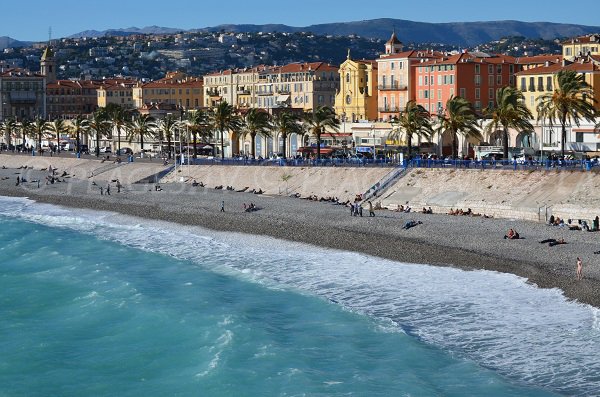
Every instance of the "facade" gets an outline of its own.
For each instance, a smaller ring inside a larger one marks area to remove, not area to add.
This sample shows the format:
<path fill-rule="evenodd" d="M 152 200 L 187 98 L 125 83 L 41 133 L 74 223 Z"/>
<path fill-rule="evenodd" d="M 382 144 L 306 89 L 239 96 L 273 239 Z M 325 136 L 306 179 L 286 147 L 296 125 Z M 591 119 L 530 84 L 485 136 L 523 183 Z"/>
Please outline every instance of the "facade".
<path fill-rule="evenodd" d="M 47 115 L 49 119 L 64 118 L 73 118 L 79 115 L 87 115 L 93 113 L 98 107 L 98 103 L 97 90 L 102 86 L 100 82 L 88 80 L 79 80 L 75 81 L 67 80 L 59 80 L 46 84 L 47 108 Z"/>
<path fill-rule="evenodd" d="M 147 83 L 139 83 L 134 87 L 132 92 L 134 105 L 138 109 L 142 108 L 144 104 L 168 104 L 187 109 L 199 108 L 204 106 L 203 95 L 203 82 L 201 78 L 194 78 L 180 72 L 172 72 L 167 74 L 165 78 L 155 81 Z"/>
<path fill-rule="evenodd" d="M 37 117 L 46 117 L 46 92 L 45 88 L 46 84 L 45 76 L 40 74 L 31 72 L 24 69 L 13 68 L 9 69 L 0 69 L 0 121 L 13 117 L 19 120 L 26 119 L 32 120 Z"/>
<path fill-rule="evenodd" d="M 377 110 L 378 94 L 377 78 L 378 74 L 377 62 L 366 60 L 355 61 L 350 58 L 350 52 L 348 49 L 348 55 L 346 61 L 342 63 L 339 70 L 340 82 L 340 89 L 335 98 L 335 112 L 344 120 L 348 119 L 352 121 L 361 120 L 376 120 L 378 116 Z"/>
<path fill-rule="evenodd" d="M 97 99 L 98 107 L 105 107 L 110 104 L 116 104 L 126 109 L 133 109 L 135 105 L 133 101 L 133 88 L 137 85 L 137 81 L 126 79 L 108 79 L 102 81 L 100 88 L 97 91 Z"/>
<path fill-rule="evenodd" d="M 581 36 L 567 40 L 561 43 L 562 45 L 562 55 L 567 60 L 572 60 L 578 57 L 593 55 L 597 56 L 600 55 L 600 35 L 596 34 Z"/>
<path fill-rule="evenodd" d="M 432 114 L 443 112 L 447 100 L 454 96 L 460 96 L 472 103 L 476 111 L 481 111 L 485 108 L 494 106 L 496 98 L 496 90 L 506 85 L 514 85 L 515 61 L 513 57 L 502 55 L 490 55 L 482 53 L 464 53 L 423 62 L 413 65 L 413 81 L 415 85 L 416 101 Z"/>

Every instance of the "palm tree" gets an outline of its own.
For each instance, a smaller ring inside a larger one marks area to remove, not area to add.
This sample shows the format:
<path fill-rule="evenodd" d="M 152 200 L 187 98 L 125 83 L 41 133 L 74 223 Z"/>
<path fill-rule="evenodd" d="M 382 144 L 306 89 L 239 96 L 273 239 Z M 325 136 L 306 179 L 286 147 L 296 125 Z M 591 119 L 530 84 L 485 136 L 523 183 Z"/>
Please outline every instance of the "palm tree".
<path fill-rule="evenodd" d="M 92 118 L 88 120 L 88 124 L 89 130 L 95 133 L 95 154 L 98 158 L 100 154 L 100 140 L 102 136 L 107 135 L 109 125 L 102 110 L 99 109 L 92 114 Z"/>
<path fill-rule="evenodd" d="M 415 100 L 410 100 L 406 105 L 404 110 L 399 115 L 399 117 L 392 120 L 392 124 L 396 127 L 390 133 L 390 138 L 400 140 L 402 136 L 406 137 L 408 147 L 407 152 L 407 157 L 410 161 L 412 146 L 412 140 L 413 136 L 430 138 L 433 133 L 430 113 L 422 106 L 417 104 Z"/>
<path fill-rule="evenodd" d="M 233 131 L 240 130 L 242 125 L 242 120 L 235 112 L 234 107 L 225 101 L 222 101 L 214 108 L 211 117 L 211 121 L 216 130 L 218 130 L 220 134 L 221 146 L 221 158 L 224 159 L 224 131 Z"/>
<path fill-rule="evenodd" d="M 111 125 L 112 129 L 116 129 L 117 139 L 117 153 L 120 154 L 121 146 L 121 132 L 125 127 L 127 123 L 127 112 L 124 108 L 117 104 L 110 104 L 105 108 L 106 119 Z"/>
<path fill-rule="evenodd" d="M 594 106 L 595 100 L 593 88 L 586 82 L 583 74 L 579 74 L 571 70 L 562 70 L 557 73 L 556 80 L 557 84 L 553 93 L 545 94 L 538 98 L 539 102 L 537 106 L 538 116 L 538 120 L 548 118 L 551 128 L 558 122 L 561 127 L 561 156 L 565 156 L 566 128 L 567 124 L 575 123 L 578 127 L 582 118 L 593 123 L 596 112 Z"/>
<path fill-rule="evenodd" d="M 61 133 L 66 131 L 67 127 L 64 120 L 62 119 L 57 119 L 50 123 L 49 124 L 47 131 L 48 131 L 56 135 L 57 145 L 57 151 L 60 151 L 60 135 Z"/>
<path fill-rule="evenodd" d="M 168 113 L 163 119 L 158 120 L 157 125 L 158 136 L 161 143 L 166 137 L 167 143 L 167 154 L 169 161 L 172 157 L 172 152 L 171 150 L 173 137 L 178 127 L 178 122 L 174 116 Z"/>
<path fill-rule="evenodd" d="M 461 97 L 455 97 L 453 96 L 447 101 L 445 114 L 439 116 L 440 119 L 439 132 L 449 131 L 452 135 L 452 157 L 455 158 L 457 145 L 456 142 L 458 133 L 460 132 L 467 138 L 473 137 L 481 139 L 481 135 L 477 123 L 477 116 L 471 104 L 465 99 Z"/>
<path fill-rule="evenodd" d="M 156 127 L 152 117 L 148 114 L 144 114 L 136 113 L 131 122 L 127 124 L 128 135 L 127 138 L 130 143 L 133 141 L 136 136 L 139 137 L 140 148 L 143 153 L 144 148 L 144 138 L 152 136 Z"/>
<path fill-rule="evenodd" d="M 256 142 L 256 137 L 258 133 L 264 136 L 270 135 L 269 130 L 271 126 L 269 113 L 261 109 L 255 108 L 251 108 L 248 112 L 245 117 L 245 122 L 244 135 L 249 134 L 251 138 L 251 152 L 252 158 L 255 158 Z"/>
<path fill-rule="evenodd" d="M 305 122 L 310 132 L 317 140 L 317 159 L 320 160 L 320 156 L 321 136 L 325 131 L 328 128 L 336 132 L 339 130 L 339 121 L 335 116 L 334 112 L 330 107 L 320 106 L 315 110 L 306 114 L 305 115 Z"/>
<path fill-rule="evenodd" d="M 38 150 L 40 150 L 42 146 L 42 140 L 44 133 L 48 131 L 48 127 L 49 123 L 45 120 L 42 118 L 38 116 L 35 120 L 32 126 L 32 130 L 33 134 L 37 137 L 37 142 Z"/>
<path fill-rule="evenodd" d="M 23 119 L 19 124 L 19 128 L 21 129 L 22 139 L 22 147 L 24 151 L 26 143 L 26 138 L 31 135 L 32 131 L 32 122 L 28 119 Z"/>
<path fill-rule="evenodd" d="M 186 120 L 185 121 L 185 125 L 189 130 L 192 134 L 194 145 L 194 158 L 198 157 L 197 156 L 197 139 L 199 135 L 202 141 L 206 141 L 209 135 L 209 130 L 208 126 L 209 122 L 209 116 L 204 110 L 198 109 L 199 110 L 188 111 Z"/>
<path fill-rule="evenodd" d="M 12 143 L 12 137 L 13 133 L 15 133 L 18 128 L 18 124 L 15 118 L 11 117 L 7 119 L 2 123 L 2 128 L 5 134 L 5 142 L 9 148 Z"/>
<path fill-rule="evenodd" d="M 81 141 L 81 133 L 86 134 L 89 129 L 89 121 L 81 115 L 78 115 L 72 122 L 72 130 L 75 134 L 76 142 L 76 147 L 77 153 L 80 153 Z"/>
<path fill-rule="evenodd" d="M 493 108 L 488 108 L 484 110 L 484 115 L 490 119 L 489 124 L 485 127 L 485 131 L 489 134 L 501 127 L 503 131 L 502 139 L 503 147 L 503 155 L 504 159 L 508 159 L 509 138 L 508 129 L 513 128 L 519 131 L 532 131 L 534 127 L 529 120 L 533 118 L 532 114 L 525 104 L 525 99 L 523 93 L 518 89 L 510 86 L 506 86 L 498 89 L 496 93 L 496 106 Z"/>
<path fill-rule="evenodd" d="M 289 136 L 293 133 L 300 133 L 301 129 L 298 116 L 288 111 L 283 111 L 278 113 L 273 117 L 272 128 L 275 130 L 279 131 L 281 137 L 283 142 L 283 146 L 282 151 L 284 157 L 287 157 L 287 140 Z"/>

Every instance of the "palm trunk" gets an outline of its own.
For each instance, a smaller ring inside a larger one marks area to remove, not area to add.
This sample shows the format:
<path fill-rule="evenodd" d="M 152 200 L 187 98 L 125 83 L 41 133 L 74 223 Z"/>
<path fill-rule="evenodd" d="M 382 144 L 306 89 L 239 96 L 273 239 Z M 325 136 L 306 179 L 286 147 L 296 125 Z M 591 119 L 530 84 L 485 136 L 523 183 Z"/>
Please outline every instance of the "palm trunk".
<path fill-rule="evenodd" d="M 99 145 L 100 141 L 100 133 L 98 130 L 96 133 L 96 146 L 95 151 L 96 157 L 99 157 L 100 153 L 100 149 Z"/>
<path fill-rule="evenodd" d="M 456 138 L 456 134 L 454 131 L 452 134 L 452 158 L 455 159 L 456 157 Z"/>
<path fill-rule="evenodd" d="M 287 147 L 286 148 L 287 140 L 287 133 L 283 134 L 282 135 L 282 139 L 283 143 L 282 152 L 284 158 L 287 158 L 287 151 L 286 153 Z"/>
<path fill-rule="evenodd" d="M 565 154 L 565 150 L 566 132 L 566 127 L 565 123 L 562 124 L 561 139 L 561 155 L 564 160 Z"/>
<path fill-rule="evenodd" d="M 168 159 L 171 160 L 171 140 L 170 131 L 167 136 L 168 148 Z"/>
<path fill-rule="evenodd" d="M 505 127 L 503 130 L 503 155 L 504 159 L 509 160 L 508 147 L 509 147 L 508 132 L 507 128 Z"/>
<path fill-rule="evenodd" d="M 76 135 L 76 143 L 77 153 L 80 153 L 80 134 L 79 130 L 77 130 Z"/>
<path fill-rule="evenodd" d="M 117 136 L 118 134 L 117 141 L 118 145 L 117 149 L 120 156 L 121 153 L 121 142 L 120 133 L 120 129 L 117 125 Z"/>
<path fill-rule="evenodd" d="M 197 157 L 197 133 L 198 132 L 194 131 L 193 132 L 194 148 L 193 153 L 194 159 L 198 158 Z"/>
<path fill-rule="evenodd" d="M 224 159 L 224 133 L 223 129 L 220 129 L 221 147 L 221 157 L 223 161 Z"/>
<path fill-rule="evenodd" d="M 251 133 L 251 151 L 252 157 L 254 160 L 255 156 L 255 148 L 256 150 L 255 143 L 256 133 Z"/>
<path fill-rule="evenodd" d="M 40 150 L 42 146 L 42 134 L 40 134 L 42 133 L 38 134 L 38 150 Z"/>
<path fill-rule="evenodd" d="M 407 134 L 407 142 L 408 146 L 407 153 L 407 159 L 409 162 L 411 158 L 412 148 L 412 136 L 411 134 Z M 374 154 L 374 160 L 375 158 L 375 152 Z"/>
<path fill-rule="evenodd" d="M 320 134 L 318 134 L 316 135 L 317 139 L 317 160 L 320 160 L 321 158 L 320 146 L 321 144 Z"/>

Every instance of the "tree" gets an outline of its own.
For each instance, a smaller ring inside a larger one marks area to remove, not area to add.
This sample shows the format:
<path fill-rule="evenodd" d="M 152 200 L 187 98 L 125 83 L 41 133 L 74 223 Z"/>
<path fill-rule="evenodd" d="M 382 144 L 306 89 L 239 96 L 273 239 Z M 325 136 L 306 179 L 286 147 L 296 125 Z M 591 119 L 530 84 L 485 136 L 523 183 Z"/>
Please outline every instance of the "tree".
<path fill-rule="evenodd" d="M 148 114 L 144 114 L 136 113 L 132 121 L 127 124 L 128 135 L 127 138 L 130 143 L 134 140 L 136 136 L 139 137 L 140 148 L 143 153 L 144 148 L 144 138 L 152 136 L 156 127 L 152 117 Z"/>
<path fill-rule="evenodd" d="M 2 123 L 2 130 L 4 131 L 5 135 L 5 140 L 6 143 L 9 148 L 12 143 L 12 138 L 13 134 L 17 131 L 18 127 L 18 124 L 16 120 L 12 117 L 11 117 L 7 119 Z"/>
<path fill-rule="evenodd" d="M 62 119 L 57 119 L 50 123 L 49 124 L 47 130 L 56 136 L 57 144 L 57 149 L 55 150 L 59 151 L 60 149 L 60 134 L 67 131 L 67 127 L 64 120 Z"/>
<path fill-rule="evenodd" d="M 26 138 L 32 134 L 32 122 L 28 119 L 24 119 L 19 123 L 19 127 L 21 131 L 22 137 L 22 145 L 24 151 L 26 143 Z"/>
<path fill-rule="evenodd" d="M 81 115 L 79 115 L 74 119 L 72 121 L 72 130 L 75 134 L 76 143 L 76 147 L 77 153 L 80 153 L 81 143 L 81 135 L 86 134 L 89 129 L 89 121 Z"/>
<path fill-rule="evenodd" d="M 271 124 L 270 117 L 269 113 L 261 109 L 255 108 L 251 108 L 245 116 L 244 135 L 249 134 L 251 138 L 251 154 L 252 158 L 256 158 L 256 136 L 259 134 L 265 136 L 270 135 L 269 129 L 271 128 Z"/>
<path fill-rule="evenodd" d="M 92 114 L 92 118 L 88 120 L 88 125 L 90 131 L 94 132 L 95 136 L 95 154 L 98 158 L 100 154 L 100 141 L 101 137 L 107 135 L 109 124 L 106 119 L 106 117 L 100 109 Z"/>
<path fill-rule="evenodd" d="M 284 157 L 287 157 L 287 140 L 290 135 L 294 133 L 300 133 L 301 129 L 298 116 L 293 113 L 289 111 L 283 111 L 278 113 L 273 117 L 272 128 L 275 130 L 279 131 L 281 137 L 283 142 L 283 146 L 282 151 Z"/>
<path fill-rule="evenodd" d="M 596 112 L 593 104 L 597 102 L 594 96 L 593 88 L 586 82 L 583 74 L 579 74 L 571 70 L 562 70 L 557 73 L 555 89 L 553 93 L 545 94 L 538 98 L 539 102 L 537 106 L 538 116 L 538 120 L 547 118 L 551 127 L 558 123 L 561 127 L 561 156 L 565 156 L 566 130 L 566 126 L 575 123 L 578 127 L 582 118 L 593 123 Z"/>
<path fill-rule="evenodd" d="M 42 118 L 38 116 L 35 120 L 32 125 L 32 133 L 36 136 L 37 140 L 37 145 L 39 151 L 42 147 L 42 140 L 43 136 L 48 130 L 48 122 Z"/>
<path fill-rule="evenodd" d="M 171 150 L 173 138 L 178 127 L 178 123 L 174 116 L 168 113 L 163 119 L 159 120 L 156 124 L 159 140 L 162 143 L 166 138 L 167 142 L 167 154 L 169 161 L 172 157 L 172 150 Z"/>
<path fill-rule="evenodd" d="M 456 141 L 458 132 L 463 134 L 467 139 L 471 137 L 482 139 L 477 122 L 477 116 L 471 104 L 465 99 L 461 97 L 455 97 L 453 96 L 447 101 L 445 113 L 439 116 L 439 132 L 449 131 L 452 135 L 452 157 L 455 158 L 457 145 Z"/>
<path fill-rule="evenodd" d="M 127 123 L 127 119 L 128 113 L 124 108 L 117 104 L 108 104 L 104 111 L 106 116 L 106 119 L 110 124 L 113 130 L 116 130 L 117 138 L 117 153 L 120 154 L 121 146 L 121 131 L 125 129 Z"/>
<path fill-rule="evenodd" d="M 197 139 L 199 135 L 202 141 L 206 141 L 209 136 L 209 118 L 208 114 L 204 111 L 199 109 L 199 110 L 188 111 L 186 121 L 185 119 L 185 124 L 190 132 L 192 133 L 194 145 L 194 158 L 198 157 L 197 156 Z"/>
<path fill-rule="evenodd" d="M 317 159 L 320 160 L 320 156 L 321 136 L 328 128 L 336 133 L 339 129 L 339 121 L 336 117 L 334 111 L 329 107 L 323 106 L 319 106 L 316 110 L 306 113 L 304 120 L 309 131 L 317 140 Z"/>
<path fill-rule="evenodd" d="M 225 101 L 221 101 L 213 110 L 211 116 L 211 121 L 215 129 L 220 132 L 221 148 L 221 158 L 224 159 L 224 131 L 240 131 L 242 124 L 242 119 L 235 113 L 235 109 Z"/>
<path fill-rule="evenodd" d="M 412 139 L 414 135 L 429 138 L 433 134 L 433 130 L 431 121 L 431 117 L 428 111 L 422 106 L 417 104 L 415 100 L 410 100 L 406 105 L 404 110 L 400 112 L 399 116 L 391 121 L 394 127 L 390 133 L 390 138 L 399 140 L 405 135 L 408 147 L 407 156 L 409 160 L 411 158 L 412 144 Z"/>
<path fill-rule="evenodd" d="M 510 86 L 506 86 L 498 89 L 496 93 L 496 106 L 492 108 L 488 108 L 484 110 L 484 115 L 491 120 L 484 129 L 488 134 L 493 132 L 502 126 L 503 158 L 508 160 L 509 138 L 508 129 L 513 128 L 519 131 L 532 131 L 534 127 L 529 120 L 533 118 L 532 114 L 525 104 L 525 99 L 523 93 L 518 89 Z"/>

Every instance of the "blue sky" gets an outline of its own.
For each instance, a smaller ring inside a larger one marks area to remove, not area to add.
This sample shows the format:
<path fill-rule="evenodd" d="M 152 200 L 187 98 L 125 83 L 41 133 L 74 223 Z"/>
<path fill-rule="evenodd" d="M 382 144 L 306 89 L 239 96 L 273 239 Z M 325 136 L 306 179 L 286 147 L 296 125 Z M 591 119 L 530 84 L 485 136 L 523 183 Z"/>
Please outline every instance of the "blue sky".
<path fill-rule="evenodd" d="M 280 0 L 229 0 L 225 1 L 203 0 L 139 1 L 135 0 L 31 0 L 27 1 L 2 1 L 0 8 L 0 36 L 8 36 L 20 40 L 47 40 L 50 25 L 53 39 L 63 37 L 85 30 L 102 30 L 135 26 L 140 27 L 154 25 L 186 29 L 210 26 L 226 23 L 249 23 L 253 24 L 280 23 L 295 26 L 303 26 L 320 23 L 352 21 L 387 17 L 427 22 L 481 21 L 513 19 L 524 21 L 545 21 L 600 26 L 600 2 L 596 0 L 580 0 L 573 4 L 577 9 L 566 10 L 563 2 L 548 0 L 541 2 L 534 0 L 508 0 L 485 2 L 475 2 L 471 0 L 386 0 L 364 1 L 302 0 L 298 1 Z"/>

